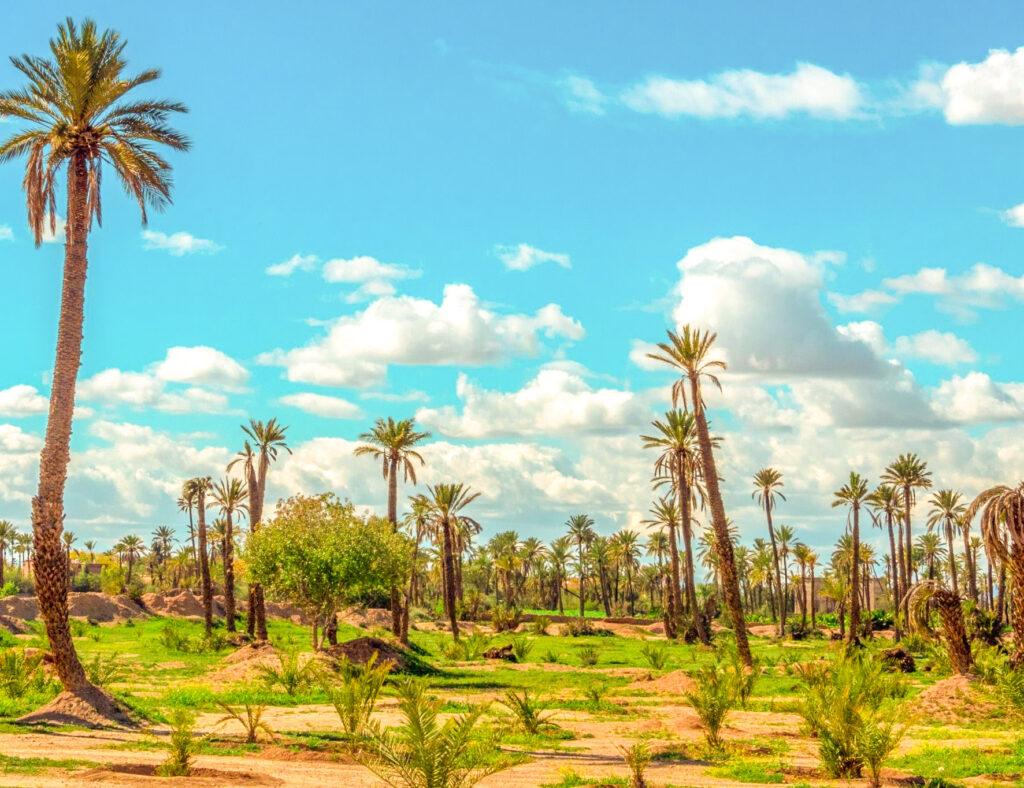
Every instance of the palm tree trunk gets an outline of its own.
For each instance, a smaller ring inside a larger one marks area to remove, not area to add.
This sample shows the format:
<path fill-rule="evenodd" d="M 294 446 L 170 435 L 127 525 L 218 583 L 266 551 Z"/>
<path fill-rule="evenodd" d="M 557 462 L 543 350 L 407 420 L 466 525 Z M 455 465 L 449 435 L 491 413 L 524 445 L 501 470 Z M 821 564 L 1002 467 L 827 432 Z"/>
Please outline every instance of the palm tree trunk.
<path fill-rule="evenodd" d="M 393 456 L 388 461 L 388 486 L 387 517 L 392 526 L 394 532 L 397 532 L 397 484 L 398 456 Z M 393 583 L 390 590 L 390 603 L 392 622 L 392 631 L 395 636 L 401 638 L 402 630 L 402 610 L 401 595 L 397 583 Z"/>
<path fill-rule="evenodd" d="M 952 525 L 947 519 L 945 531 L 947 545 L 949 569 L 951 576 L 951 589 L 959 598 L 959 589 L 955 556 L 955 552 L 953 546 L 953 540 Z M 969 556 L 965 559 L 969 562 Z"/>
<path fill-rule="evenodd" d="M 807 624 L 808 602 L 807 582 L 806 573 L 806 565 L 801 562 L 801 585 L 802 593 L 801 597 L 802 617 L 802 627 L 806 630 Z"/>
<path fill-rule="evenodd" d="M 813 562 L 810 566 L 810 603 L 811 621 L 812 629 L 816 629 L 816 611 L 814 566 Z"/>
<path fill-rule="evenodd" d="M 205 631 L 208 636 L 212 633 L 212 587 L 207 546 L 207 531 L 205 515 L 206 508 L 205 503 L 206 491 L 201 484 L 197 494 L 198 509 L 197 526 L 202 599 L 204 614 Z"/>
<path fill-rule="evenodd" d="M 852 547 L 852 559 L 850 589 L 850 624 L 846 641 L 848 646 L 855 646 L 859 641 L 861 619 L 860 610 L 860 583 L 859 579 L 860 565 L 859 505 L 855 502 L 853 506 Z"/>
<path fill-rule="evenodd" d="M 907 581 L 903 584 L 903 588 L 907 591 L 910 587 L 909 580 L 912 575 L 913 554 L 912 549 L 911 509 L 912 503 L 910 486 L 906 485 L 903 489 L 904 497 L 904 525 L 905 555 L 907 574 Z M 909 621 L 909 599 L 905 597 L 904 604 L 904 614 Z"/>
<path fill-rule="evenodd" d="M 578 551 L 579 587 L 579 616 L 582 620 L 585 616 L 584 577 L 585 573 L 584 569 L 582 543 L 581 541 L 578 546 Z"/>
<path fill-rule="evenodd" d="M 1013 631 L 1014 651 L 1010 659 L 1010 664 L 1015 668 L 1020 668 L 1024 663 L 1024 545 L 1015 541 L 1011 545 L 1009 553 L 1009 569 L 1011 577 L 1012 594 L 1010 600 L 1010 623 Z M 1001 586 L 1000 591 L 1001 599 L 1005 597 L 1006 592 Z"/>
<path fill-rule="evenodd" d="M 683 468 L 677 462 L 677 487 L 680 492 L 680 524 L 682 529 L 685 555 L 685 576 L 684 581 L 687 598 L 687 606 L 692 623 L 700 641 L 706 645 L 710 643 L 710 634 L 707 630 L 703 616 L 698 609 L 695 587 L 695 576 L 692 545 L 691 503 L 690 488 Z"/>
<path fill-rule="evenodd" d="M 84 315 L 84 291 L 87 267 L 87 236 L 89 225 L 87 211 L 88 171 L 84 153 L 75 153 L 68 167 L 68 199 L 64 272 L 56 352 L 44 445 L 41 454 L 38 493 L 31 504 L 35 551 L 34 568 L 36 593 L 40 610 L 44 619 L 58 678 L 67 691 L 78 691 L 90 686 L 74 647 L 69 627 L 67 602 L 68 586 L 61 545 L 64 516 L 64 492 L 70 455 L 70 443 L 77 376 L 81 357 Z"/>
<path fill-rule="evenodd" d="M 969 531 L 966 527 L 963 530 L 963 536 L 968 585 L 968 592 L 971 599 L 975 604 L 979 603 L 977 580 L 977 569 L 976 564 L 970 544 Z"/>
<path fill-rule="evenodd" d="M 778 637 L 783 637 L 785 633 L 786 619 L 786 603 L 781 571 L 779 553 L 771 513 L 771 500 L 766 496 L 765 503 L 765 510 L 772 549 L 776 586 L 778 594 L 777 604 L 779 615 Z"/>
<path fill-rule="evenodd" d="M 226 631 L 231 632 L 236 632 L 235 617 L 235 606 L 233 554 L 233 527 L 231 511 L 227 511 L 225 521 L 225 531 L 223 543 L 224 584 Z"/>
<path fill-rule="evenodd" d="M 901 600 L 900 567 L 897 566 L 897 552 L 895 544 L 895 539 L 891 517 L 886 517 L 890 549 L 891 581 L 893 592 L 894 622 L 894 638 L 895 642 L 900 642 L 902 638 L 899 613 Z M 898 561 L 902 561 L 901 557 Z"/>
<path fill-rule="evenodd" d="M 443 539 L 444 582 L 444 597 L 453 637 L 456 641 L 459 637 L 456 606 L 454 575 L 453 538 L 451 525 L 446 517 L 442 523 Z"/>
<path fill-rule="evenodd" d="M 726 605 L 730 615 L 739 656 L 746 667 L 752 667 L 752 662 L 738 582 L 732 544 L 729 535 L 724 506 L 718 483 L 718 475 L 711 441 L 696 376 L 690 376 L 690 384 L 706 487 L 710 504 L 712 524 L 716 535 L 716 544 Z"/>

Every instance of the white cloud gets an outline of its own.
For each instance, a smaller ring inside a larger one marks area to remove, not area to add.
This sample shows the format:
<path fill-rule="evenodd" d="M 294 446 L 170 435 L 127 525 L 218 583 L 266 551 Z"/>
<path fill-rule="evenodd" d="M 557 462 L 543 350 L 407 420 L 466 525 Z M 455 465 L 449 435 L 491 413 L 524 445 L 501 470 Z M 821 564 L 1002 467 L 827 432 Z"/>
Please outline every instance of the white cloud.
<path fill-rule="evenodd" d="M 565 92 L 565 103 L 571 110 L 585 113 L 601 115 L 605 113 L 605 106 L 608 101 L 607 97 L 602 93 L 590 79 L 575 75 L 569 75 L 559 83 Z"/>
<path fill-rule="evenodd" d="M 0 225 L 0 241 L 13 240 L 14 236 L 12 228 L 8 225 Z"/>
<path fill-rule="evenodd" d="M 804 114 L 816 118 L 842 120 L 862 115 L 865 99 L 859 84 L 850 75 L 840 75 L 819 66 L 800 62 L 790 74 L 767 74 L 747 69 L 724 71 L 705 80 L 680 80 L 657 76 L 629 88 L 622 96 L 623 102 L 634 111 L 660 114 L 668 117 L 691 116 L 703 119 L 749 117 L 756 119 L 782 119 L 795 114 Z"/>
<path fill-rule="evenodd" d="M 350 259 L 333 259 L 324 264 L 323 277 L 327 282 L 336 283 L 357 283 L 384 280 L 397 280 L 415 278 L 421 276 L 421 271 L 411 269 L 395 264 L 383 263 L 372 257 L 366 256 L 358 256 Z"/>
<path fill-rule="evenodd" d="M 291 258 L 284 262 L 272 265 L 266 268 L 266 274 L 276 276 L 289 276 L 297 270 L 306 271 L 310 271 L 314 269 L 320 261 L 317 255 L 307 255 L 295 254 Z"/>
<path fill-rule="evenodd" d="M 177 232 L 170 235 L 160 232 L 148 230 L 143 230 L 142 235 L 145 249 L 168 251 L 173 256 L 181 256 L 189 254 L 213 254 L 224 248 L 213 241 L 195 237 L 187 232 Z"/>
<path fill-rule="evenodd" d="M 65 239 L 66 220 L 57 214 L 54 219 L 53 231 L 51 233 L 51 224 L 48 217 L 44 222 L 42 242 L 46 243 L 52 243 L 63 242 Z"/>
<path fill-rule="evenodd" d="M 152 374 L 144 372 L 125 372 L 118 369 L 108 369 L 79 382 L 76 396 L 85 401 L 94 401 L 110 406 L 125 405 L 137 410 L 152 408 L 171 413 L 217 413 L 226 411 L 228 404 L 227 397 L 223 394 L 194 386 L 174 391 L 166 391 L 166 382 Z"/>
<path fill-rule="evenodd" d="M 173 382 L 219 386 L 227 388 L 238 388 L 246 385 L 250 373 L 241 364 L 222 352 L 207 346 L 184 347 L 178 346 L 169 349 L 164 360 L 156 364 L 151 370 L 160 379 Z"/>
<path fill-rule="evenodd" d="M 979 124 L 998 124 L 1017 125 L 1024 124 L 1024 91 L 1020 88 L 1024 81 L 1024 46 L 1015 51 L 991 50 L 984 61 L 977 63 L 962 62 L 949 68 L 942 80 L 941 85 L 944 101 L 943 109 L 947 122 L 956 125 Z"/>
<path fill-rule="evenodd" d="M 441 303 L 405 296 L 381 298 L 354 315 L 341 317 L 330 323 L 326 335 L 301 348 L 274 351 L 260 355 L 257 362 L 284 366 L 288 380 L 325 385 L 365 388 L 379 383 L 386 376 L 387 364 L 480 366 L 502 362 L 512 357 L 535 356 L 541 348 L 540 336 L 574 341 L 583 338 L 584 330 L 578 322 L 563 314 L 559 305 L 549 304 L 532 315 L 520 314 L 500 315 L 484 307 L 468 284 L 450 284 L 445 287 Z"/>
<path fill-rule="evenodd" d="M 415 416 L 419 422 L 449 437 L 476 439 L 507 436 L 606 433 L 638 428 L 648 422 L 651 412 L 631 391 L 607 388 L 593 389 L 579 374 L 555 367 L 547 367 L 518 391 L 508 393 L 486 390 L 471 382 L 466 375 L 460 373 L 455 391 L 462 403 L 461 413 L 451 406 L 434 409 L 420 409 Z"/>
<path fill-rule="evenodd" d="M 963 376 L 955 376 L 950 380 L 942 382 L 935 393 L 935 408 L 948 419 L 959 423 L 977 423 L 1021 420 L 1024 415 L 1024 384 L 997 384 L 985 373 L 973 371 Z"/>
<path fill-rule="evenodd" d="M 1005 224 L 1012 227 L 1019 228 L 1024 227 L 1024 204 L 1020 204 L 999 213 L 1000 217 Z"/>
<path fill-rule="evenodd" d="M 283 396 L 278 401 L 282 404 L 297 408 L 306 412 L 326 418 L 347 419 L 359 418 L 363 416 L 363 411 L 359 406 L 347 400 L 338 397 L 306 392 Z"/>
<path fill-rule="evenodd" d="M 951 333 L 930 329 L 911 336 L 898 336 L 893 345 L 893 352 L 900 358 L 920 359 L 939 364 L 953 365 L 963 363 L 971 363 L 977 360 L 977 354 L 967 341 Z"/>
<path fill-rule="evenodd" d="M 361 399 L 374 399 L 386 402 L 427 402 L 430 398 L 426 392 L 419 390 L 409 390 L 401 392 L 361 392 L 359 395 Z"/>
<path fill-rule="evenodd" d="M 633 340 L 629 354 L 630 361 L 639 368 L 650 371 L 657 370 L 665 370 L 665 363 L 649 358 L 648 354 L 659 352 L 656 344 L 639 340 Z"/>
<path fill-rule="evenodd" d="M 521 243 L 515 246 L 498 246 L 495 251 L 507 270 L 525 271 L 536 265 L 546 262 L 553 262 L 567 269 L 571 266 L 569 255 L 544 251 L 526 244 Z"/>
<path fill-rule="evenodd" d="M 898 302 L 897 297 L 882 291 L 869 289 L 857 294 L 847 296 L 837 293 L 828 293 L 827 297 L 840 313 L 871 313 L 882 307 L 891 305 Z"/>
<path fill-rule="evenodd" d="M 46 413 L 49 405 L 48 399 L 37 391 L 33 386 L 21 384 L 0 391 L 0 417 L 17 418 Z"/>

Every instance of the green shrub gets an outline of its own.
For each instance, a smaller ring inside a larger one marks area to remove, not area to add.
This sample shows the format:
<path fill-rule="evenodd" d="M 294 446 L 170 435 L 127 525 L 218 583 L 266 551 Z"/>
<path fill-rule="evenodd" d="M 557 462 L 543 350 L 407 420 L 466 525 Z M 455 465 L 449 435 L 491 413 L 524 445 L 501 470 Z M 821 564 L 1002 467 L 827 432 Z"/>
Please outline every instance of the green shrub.
<path fill-rule="evenodd" d="M 533 648 L 533 643 L 529 638 L 523 637 L 515 637 L 511 643 L 513 652 L 518 662 L 525 662 Z"/>
<path fill-rule="evenodd" d="M 461 640 L 463 656 L 466 661 L 474 661 L 479 660 L 487 649 L 490 643 L 490 639 L 487 635 L 480 631 L 476 631 Z"/>
<path fill-rule="evenodd" d="M 729 711 L 734 705 L 736 700 L 735 684 L 731 675 L 720 665 L 715 664 L 701 670 L 692 675 L 696 684 L 695 689 L 685 694 L 686 699 L 694 708 L 701 722 L 708 745 L 713 749 L 720 749 L 722 743 L 720 732 Z"/>
<path fill-rule="evenodd" d="M 197 747 L 194 731 L 195 717 L 181 708 L 174 710 L 170 718 L 171 726 L 171 733 L 168 758 L 157 770 L 157 775 L 167 777 L 190 776 L 192 757 Z"/>
<path fill-rule="evenodd" d="M 542 660 L 547 663 L 555 664 L 560 662 L 560 654 L 554 650 L 548 649 L 542 656 Z"/>
<path fill-rule="evenodd" d="M 362 736 L 366 725 L 369 721 L 382 687 L 390 671 L 391 663 L 376 664 L 377 655 L 375 654 L 363 666 L 354 665 L 345 658 L 339 662 L 340 681 L 332 681 L 325 673 L 321 680 L 321 685 L 339 717 L 343 731 L 348 738 L 354 739 Z"/>
<path fill-rule="evenodd" d="M 216 723 L 218 725 L 235 720 L 243 727 L 245 734 L 245 742 L 249 745 L 257 742 L 258 734 L 261 730 L 265 732 L 271 740 L 275 740 L 275 734 L 267 724 L 261 720 L 266 709 L 266 705 L 258 705 L 246 702 L 240 707 L 236 709 L 219 700 L 217 705 L 227 714 Z"/>
<path fill-rule="evenodd" d="M 620 747 L 624 759 L 630 771 L 630 788 L 647 788 L 648 784 L 645 778 L 645 772 L 652 759 L 650 750 L 646 742 L 636 742 L 630 748 Z"/>
<path fill-rule="evenodd" d="M 272 665 L 257 665 L 257 675 L 269 691 L 278 686 L 282 687 L 286 694 L 293 697 L 301 692 L 311 684 L 313 680 L 314 663 L 310 660 L 306 665 L 302 664 L 300 655 L 297 650 L 277 650 L 276 653 L 280 663 L 280 668 L 276 668 Z"/>
<path fill-rule="evenodd" d="M 579 649 L 578 655 L 581 665 L 585 667 L 593 667 L 597 665 L 599 660 L 599 650 L 596 646 L 590 645 L 586 645 Z"/>
<path fill-rule="evenodd" d="M 567 634 L 572 637 L 580 637 L 595 635 L 595 629 L 593 625 L 587 618 L 581 619 L 571 620 L 565 624 Z"/>
<path fill-rule="evenodd" d="M 100 654 L 95 654 L 92 660 L 84 664 L 87 677 L 92 684 L 105 688 L 114 683 L 122 680 L 125 676 L 126 666 L 118 658 L 117 654 L 111 654 L 104 657 Z"/>
<path fill-rule="evenodd" d="M 491 621 L 493 629 L 497 633 L 515 630 L 519 625 L 521 621 L 521 613 L 517 608 L 513 607 L 498 606 L 493 609 Z"/>
<path fill-rule="evenodd" d="M 40 669 L 42 662 L 42 654 L 26 656 L 24 649 L 6 649 L 0 653 L 0 688 L 9 698 L 21 698 L 32 688 L 41 688 L 46 682 L 45 674 Z"/>
<path fill-rule="evenodd" d="M 547 635 L 547 630 L 551 625 L 551 620 L 548 616 L 539 615 L 534 618 L 531 624 L 531 629 L 534 635 L 541 636 Z"/>
<path fill-rule="evenodd" d="M 531 694 L 529 690 L 524 690 L 521 694 L 509 689 L 498 702 L 512 713 L 516 725 L 530 735 L 540 735 L 543 731 L 559 728 L 552 720 L 552 714 L 544 714 L 541 710 L 538 699 Z"/>
<path fill-rule="evenodd" d="M 645 643 L 641 649 L 641 655 L 647 664 L 654 670 L 659 671 L 663 669 L 667 663 L 668 657 L 668 650 L 663 646 L 656 646 L 650 643 Z"/>
<path fill-rule="evenodd" d="M 881 788 L 881 771 L 885 762 L 898 746 L 906 730 L 899 726 L 891 719 L 881 719 L 879 714 L 864 720 L 858 731 L 857 738 L 857 746 L 860 757 L 868 771 L 871 788 Z"/>

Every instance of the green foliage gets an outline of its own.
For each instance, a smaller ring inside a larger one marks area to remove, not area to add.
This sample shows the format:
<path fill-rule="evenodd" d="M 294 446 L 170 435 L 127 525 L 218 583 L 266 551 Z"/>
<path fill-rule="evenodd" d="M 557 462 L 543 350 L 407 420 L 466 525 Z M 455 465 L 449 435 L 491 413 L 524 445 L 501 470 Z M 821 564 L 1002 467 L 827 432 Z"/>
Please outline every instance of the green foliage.
<path fill-rule="evenodd" d="M 217 721 L 217 725 L 236 720 L 243 727 L 245 734 L 245 742 L 249 744 L 256 743 L 258 735 L 261 730 L 267 734 L 271 740 L 275 740 L 275 734 L 267 724 L 261 721 L 267 706 L 247 703 L 236 709 L 223 702 L 218 702 L 218 705 L 227 715 Z"/>
<path fill-rule="evenodd" d="M 321 685 L 339 717 L 346 738 L 355 739 L 361 737 L 373 711 L 381 689 L 390 671 L 390 662 L 376 664 L 376 653 L 368 662 L 361 666 L 353 664 L 346 659 L 339 661 L 338 672 L 340 679 L 334 680 L 324 672 L 321 678 Z"/>
<path fill-rule="evenodd" d="M 800 670 L 807 687 L 804 700 L 799 709 L 811 733 L 819 739 L 819 753 L 826 772 L 833 777 L 859 777 L 869 757 L 864 746 L 875 747 L 872 757 L 882 750 L 886 737 L 873 730 L 881 725 L 878 713 L 885 701 L 905 694 L 905 686 L 896 675 L 887 674 L 877 661 L 855 655 L 836 658 L 832 663 L 809 663 Z M 898 729 L 887 731 L 887 736 L 895 736 Z"/>
<path fill-rule="evenodd" d="M 595 629 L 592 623 L 587 618 L 572 620 L 566 623 L 566 631 L 569 636 L 574 637 L 580 637 L 595 635 Z"/>
<path fill-rule="evenodd" d="M 405 720 L 402 725 L 382 728 L 372 721 L 367 727 L 368 738 L 355 754 L 356 758 L 388 785 L 400 788 L 468 788 L 489 775 L 506 768 L 511 763 L 495 755 L 495 749 L 474 738 L 474 731 L 484 709 L 477 707 L 442 724 L 438 718 L 439 702 L 427 697 L 425 684 L 413 679 L 405 679 L 398 686 L 399 707 Z"/>
<path fill-rule="evenodd" d="M 15 595 L 19 592 L 17 583 L 11 580 L 7 580 L 0 589 L 0 598 L 3 598 Z"/>
<path fill-rule="evenodd" d="M 126 666 L 118 658 L 117 654 L 110 654 L 106 656 L 96 653 L 91 660 L 84 662 L 84 667 L 89 681 L 95 685 L 105 688 L 114 683 L 122 680 L 126 674 Z"/>
<path fill-rule="evenodd" d="M 541 710 L 538 698 L 525 689 L 521 694 L 509 689 L 498 702 L 512 713 L 516 725 L 530 735 L 538 735 L 547 730 L 559 728 L 552 720 L 553 714 L 544 714 Z"/>
<path fill-rule="evenodd" d="M 31 689 L 41 689 L 46 682 L 45 673 L 40 669 L 42 662 L 42 654 L 26 656 L 25 651 L 21 649 L 6 649 L 0 653 L 0 690 L 10 698 L 21 698 Z"/>
<path fill-rule="evenodd" d="M 556 664 L 560 662 L 560 654 L 552 649 L 548 649 L 542 656 L 542 661 L 552 664 Z"/>
<path fill-rule="evenodd" d="M 189 776 L 191 771 L 192 757 L 197 747 L 197 743 L 194 733 L 195 719 L 193 715 L 181 709 L 177 709 L 170 715 L 171 735 L 168 749 L 169 753 L 167 760 L 156 770 L 159 776 L 170 777 Z"/>
<path fill-rule="evenodd" d="M 603 700 L 608 691 L 607 686 L 601 683 L 595 683 L 587 685 L 584 689 L 584 694 L 592 709 L 596 710 L 600 707 Z"/>
<path fill-rule="evenodd" d="M 885 762 L 897 748 L 906 730 L 891 719 L 883 719 L 877 713 L 864 720 L 857 733 L 857 749 L 864 766 L 868 771 L 871 787 L 877 788 L 881 787 L 881 771 Z"/>
<path fill-rule="evenodd" d="M 518 662 L 525 662 L 533 648 L 534 644 L 528 637 L 515 637 L 511 643 L 513 652 Z"/>
<path fill-rule="evenodd" d="M 1003 664 L 996 675 L 995 685 L 1000 698 L 1018 714 L 1024 715 L 1024 669 L 1015 669 Z"/>
<path fill-rule="evenodd" d="M 537 615 L 531 623 L 531 629 L 534 635 L 541 636 L 547 635 L 547 630 L 551 625 L 551 620 L 549 617 L 542 615 Z"/>
<path fill-rule="evenodd" d="M 315 670 L 313 661 L 309 661 L 304 665 L 298 651 L 294 649 L 288 650 L 275 650 L 281 667 L 276 668 L 271 664 L 263 664 L 257 665 L 257 675 L 267 689 L 271 690 L 279 686 L 288 696 L 295 696 L 303 691 L 313 683 Z"/>
<path fill-rule="evenodd" d="M 519 625 L 521 621 L 521 613 L 516 607 L 507 607 L 499 605 L 493 609 L 492 614 L 491 623 L 494 630 L 497 633 L 508 631 L 514 631 Z"/>
<path fill-rule="evenodd" d="M 490 643 L 490 639 L 487 635 L 480 631 L 476 631 L 471 634 L 460 641 L 463 652 L 463 658 L 469 661 L 479 660 L 487 649 Z"/>
<path fill-rule="evenodd" d="M 656 646 L 650 643 L 645 643 L 641 650 L 641 655 L 649 667 L 657 671 L 661 671 L 667 663 L 668 659 L 668 650 L 663 646 Z"/>
<path fill-rule="evenodd" d="M 685 694 L 686 699 L 695 709 L 703 727 L 706 741 L 711 748 L 717 750 L 722 744 L 720 733 L 726 717 L 735 704 L 736 698 L 735 683 L 732 676 L 720 665 L 714 664 L 702 669 L 693 675 L 696 684 L 695 689 Z"/>
<path fill-rule="evenodd" d="M 651 761 L 652 757 L 649 747 L 646 742 L 636 742 L 630 748 L 620 747 L 624 759 L 630 771 L 630 788 L 647 788 L 648 784 L 645 778 L 645 772 Z"/>
<path fill-rule="evenodd" d="M 244 555 L 249 582 L 258 582 L 279 598 L 306 610 L 314 620 L 325 621 L 344 604 L 388 594 L 391 586 L 407 575 L 412 552 L 407 537 L 394 532 L 390 524 L 381 518 L 360 516 L 351 502 L 343 503 L 330 493 L 316 496 L 295 496 L 279 504 L 276 515 L 248 538 Z"/>
<path fill-rule="evenodd" d="M 729 668 L 735 691 L 736 697 L 743 709 L 747 710 L 749 699 L 752 694 L 761 671 L 760 659 L 752 657 L 752 665 L 748 667 L 742 663 L 737 650 L 729 649 Z"/>
<path fill-rule="evenodd" d="M 160 631 L 159 638 L 162 645 L 169 651 L 190 654 L 216 653 L 225 650 L 229 644 L 224 634 L 214 630 L 209 636 L 202 634 L 195 636 L 188 635 L 179 625 L 165 625 Z"/>
<path fill-rule="evenodd" d="M 585 667 L 593 667 L 597 665 L 599 660 L 599 649 L 595 646 L 591 645 L 587 645 L 579 648 L 578 655 L 581 665 Z"/>

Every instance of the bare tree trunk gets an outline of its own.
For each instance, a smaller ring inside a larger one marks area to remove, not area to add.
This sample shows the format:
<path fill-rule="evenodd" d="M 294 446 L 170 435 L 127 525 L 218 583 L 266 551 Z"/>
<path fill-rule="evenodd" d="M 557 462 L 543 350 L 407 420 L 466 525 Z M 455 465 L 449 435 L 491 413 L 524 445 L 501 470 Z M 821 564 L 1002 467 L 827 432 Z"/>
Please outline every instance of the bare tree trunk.
<path fill-rule="evenodd" d="M 965 550 L 965 555 L 966 567 L 968 578 L 968 592 L 971 599 L 975 604 L 979 603 L 977 580 L 977 572 L 976 561 L 971 548 L 970 543 L 969 530 L 965 527 L 963 530 L 963 538 Z"/>
<path fill-rule="evenodd" d="M 894 621 L 894 638 L 895 642 L 901 642 L 902 636 L 899 613 L 901 600 L 900 569 L 897 565 L 897 553 L 893 528 L 891 517 L 886 516 L 890 547 L 891 583 L 893 591 Z"/>
<path fill-rule="evenodd" d="M 911 487 L 908 485 L 903 487 L 904 499 L 904 522 L 905 556 L 907 571 L 907 579 L 903 586 L 906 592 L 910 587 L 910 579 L 913 573 L 912 566 L 913 561 L 911 523 L 911 512 L 912 504 Z M 908 621 L 910 616 L 909 605 L 909 598 L 905 596 L 904 603 L 904 614 Z"/>
<path fill-rule="evenodd" d="M 680 522 L 683 534 L 685 557 L 685 574 L 684 583 L 686 588 L 687 606 L 692 623 L 700 641 L 704 644 L 710 644 L 710 636 L 703 616 L 698 608 L 696 598 L 692 543 L 691 504 L 690 488 L 684 470 L 680 461 L 677 465 L 677 485 L 680 492 Z"/>
<path fill-rule="evenodd" d="M 233 531 L 232 514 L 228 510 L 225 517 L 225 530 L 223 542 L 224 586 L 226 632 L 236 632 L 235 615 L 234 571 L 233 560 Z"/>
<path fill-rule="evenodd" d="M 1014 541 L 1011 545 L 1009 553 L 1009 569 L 1011 577 L 1012 594 L 1010 600 L 1010 623 L 1013 631 L 1014 651 L 1010 658 L 1010 663 L 1013 667 L 1018 668 L 1024 665 L 1024 545 Z M 1006 592 L 1001 587 L 1000 594 L 1001 598 L 1005 597 Z"/>
<path fill-rule="evenodd" d="M 848 646 L 855 646 L 859 641 L 861 619 L 860 610 L 860 583 L 859 579 L 860 563 L 860 556 L 859 505 L 856 501 L 853 505 L 852 548 L 852 560 L 850 590 L 850 625 L 847 635 L 846 642 Z"/>
<path fill-rule="evenodd" d="M 212 587 L 207 546 L 206 507 L 205 501 L 206 491 L 205 487 L 206 481 L 202 480 L 197 493 L 198 511 L 197 524 L 202 603 L 204 611 L 205 632 L 209 636 L 212 632 Z"/>
<path fill-rule="evenodd" d="M 786 618 L 786 610 L 785 587 L 782 581 L 779 553 L 772 520 L 770 500 L 766 497 L 765 504 L 765 510 L 772 549 L 776 586 L 778 595 L 777 604 L 779 618 L 777 634 L 781 637 L 785 636 Z"/>
<path fill-rule="evenodd" d="M 696 377 L 690 376 L 690 384 L 704 474 L 704 480 L 710 504 L 712 524 L 716 535 L 716 545 L 726 605 L 730 615 L 739 656 L 746 667 L 752 667 L 752 662 L 738 582 L 732 544 L 729 537 L 728 528 L 710 436 Z"/>
<path fill-rule="evenodd" d="M 80 366 L 84 317 L 84 294 L 87 266 L 87 237 L 89 222 L 87 211 L 88 171 L 84 154 L 76 152 L 68 166 L 66 243 L 62 292 L 55 361 L 44 444 L 41 454 L 38 492 L 32 503 L 32 518 L 35 553 L 33 564 L 38 605 L 44 619 L 58 678 L 67 691 L 81 691 L 90 686 L 74 646 L 69 628 L 67 598 L 69 584 L 61 545 L 64 517 L 64 493 L 68 468 L 77 375 Z"/>
<path fill-rule="evenodd" d="M 578 546 L 578 556 L 579 562 L 578 566 L 579 572 L 579 616 L 582 620 L 585 616 L 585 606 L 584 583 L 585 570 L 583 558 L 583 553 L 582 542 Z"/>
<path fill-rule="evenodd" d="M 444 597 L 448 615 L 454 639 L 458 641 L 459 635 L 456 606 L 454 577 L 453 538 L 451 525 L 446 518 L 442 523 L 443 537 L 443 559 L 445 567 L 444 578 Z"/>
<path fill-rule="evenodd" d="M 391 457 L 388 462 L 388 486 L 387 517 L 392 526 L 393 531 L 397 533 L 397 483 L 398 457 Z M 393 583 L 390 590 L 390 603 L 392 622 L 392 632 L 397 637 L 402 638 L 402 607 L 401 594 L 397 583 Z"/>

